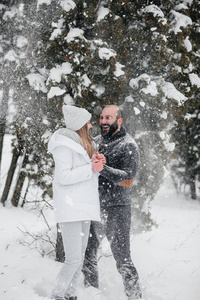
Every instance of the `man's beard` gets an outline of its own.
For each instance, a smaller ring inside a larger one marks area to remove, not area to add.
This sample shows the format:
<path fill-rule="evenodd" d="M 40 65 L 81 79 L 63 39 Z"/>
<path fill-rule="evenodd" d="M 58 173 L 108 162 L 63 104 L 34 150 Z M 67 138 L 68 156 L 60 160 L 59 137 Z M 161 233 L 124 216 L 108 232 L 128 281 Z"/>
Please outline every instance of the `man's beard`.
<path fill-rule="evenodd" d="M 117 119 L 113 124 L 109 125 L 111 124 L 101 124 L 100 127 L 101 131 L 101 135 L 105 138 L 110 138 L 113 134 L 118 128 L 118 126 Z M 104 126 L 108 126 L 109 128 L 109 130 L 104 130 L 103 128 Z"/>

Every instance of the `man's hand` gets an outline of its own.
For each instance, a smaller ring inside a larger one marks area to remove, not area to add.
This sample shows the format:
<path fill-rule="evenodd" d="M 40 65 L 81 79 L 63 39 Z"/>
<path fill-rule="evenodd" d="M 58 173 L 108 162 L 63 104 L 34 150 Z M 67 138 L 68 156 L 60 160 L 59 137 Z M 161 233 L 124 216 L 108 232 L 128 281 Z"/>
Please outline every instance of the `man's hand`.
<path fill-rule="evenodd" d="M 119 185 L 127 188 L 131 187 L 132 183 L 133 185 L 134 179 L 133 177 L 132 179 L 128 180 L 124 180 L 119 182 Z"/>

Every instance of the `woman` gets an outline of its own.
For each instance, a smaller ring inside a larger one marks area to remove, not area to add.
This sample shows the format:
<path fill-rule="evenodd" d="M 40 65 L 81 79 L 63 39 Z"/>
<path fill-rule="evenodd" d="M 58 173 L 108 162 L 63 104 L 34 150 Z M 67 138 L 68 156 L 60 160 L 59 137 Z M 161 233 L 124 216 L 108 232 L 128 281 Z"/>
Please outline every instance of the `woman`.
<path fill-rule="evenodd" d="M 90 220 L 100 221 L 100 214 L 98 188 L 98 177 L 99 173 L 103 168 L 104 159 L 96 159 L 94 155 L 94 149 L 91 138 L 89 135 L 89 129 L 92 128 L 91 121 L 91 115 L 87 110 L 68 105 L 63 105 L 63 111 L 66 127 L 58 130 L 53 134 L 49 142 L 48 149 L 53 155 L 55 166 L 55 174 L 53 184 L 53 196 L 55 217 L 56 221 L 59 225 L 61 231 L 65 253 L 65 263 L 58 275 L 52 294 L 52 299 L 61 300 L 75 300 L 78 298 L 75 295 L 78 277 L 80 273 L 89 236 Z"/>

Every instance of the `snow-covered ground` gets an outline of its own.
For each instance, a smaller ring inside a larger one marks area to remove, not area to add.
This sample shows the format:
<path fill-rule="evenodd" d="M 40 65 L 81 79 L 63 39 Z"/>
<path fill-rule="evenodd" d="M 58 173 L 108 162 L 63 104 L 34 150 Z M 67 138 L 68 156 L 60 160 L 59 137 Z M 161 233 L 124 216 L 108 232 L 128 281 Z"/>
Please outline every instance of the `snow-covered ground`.
<path fill-rule="evenodd" d="M 158 225 L 158 228 L 154 228 L 149 232 L 145 232 L 131 237 L 132 258 L 138 270 L 143 288 L 144 300 L 200 300 L 200 200 L 191 200 L 183 195 L 177 195 L 169 175 L 157 194 L 156 198 L 152 204 L 152 215 Z M 36 235 L 46 231 L 47 227 L 41 215 L 32 210 L 28 211 L 24 208 L 15 208 L 8 205 L 4 207 L 0 204 L 0 300 L 45 300 L 49 299 L 53 282 L 61 266 L 61 263 L 56 262 L 53 256 L 42 256 L 37 249 L 44 248 L 46 252 L 48 243 L 42 242 L 34 242 L 31 246 L 23 243 L 32 241 L 31 237 L 24 235 L 23 231 Z M 78 300 L 125 300 L 126 297 L 123 290 L 121 278 L 116 270 L 115 263 L 109 251 L 109 245 L 104 239 L 101 251 L 101 255 L 99 261 L 100 283 L 100 289 L 88 288 L 84 289 L 81 276 L 78 289 Z M 54 221 L 53 214 L 49 212 L 47 216 L 50 227 L 54 227 Z"/>

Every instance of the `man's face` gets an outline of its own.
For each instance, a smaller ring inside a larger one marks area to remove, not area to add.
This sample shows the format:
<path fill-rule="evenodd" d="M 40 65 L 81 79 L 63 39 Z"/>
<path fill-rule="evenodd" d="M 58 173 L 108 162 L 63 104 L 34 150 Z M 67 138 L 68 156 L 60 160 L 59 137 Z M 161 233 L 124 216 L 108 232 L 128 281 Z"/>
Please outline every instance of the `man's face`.
<path fill-rule="evenodd" d="M 115 107 L 107 107 L 102 110 L 102 112 L 100 116 L 100 123 L 101 133 L 103 137 L 109 137 L 116 133 L 119 127 L 117 118 L 116 109 Z"/>

